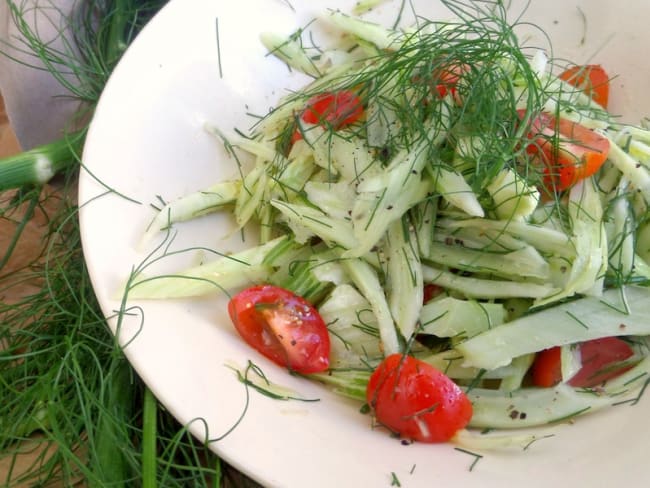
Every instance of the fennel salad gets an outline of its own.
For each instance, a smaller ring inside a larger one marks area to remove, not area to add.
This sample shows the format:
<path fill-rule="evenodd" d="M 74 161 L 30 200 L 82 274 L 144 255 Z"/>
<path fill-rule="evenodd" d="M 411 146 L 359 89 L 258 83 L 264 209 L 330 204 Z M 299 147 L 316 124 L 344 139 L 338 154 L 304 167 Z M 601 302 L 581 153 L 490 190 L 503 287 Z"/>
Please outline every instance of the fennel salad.
<path fill-rule="evenodd" d="M 359 400 L 371 415 L 372 423 L 409 441 L 457 443 L 484 447 L 531 442 L 537 435 L 472 436 L 467 429 L 518 429 L 558 423 L 608 406 L 636 402 L 647 386 L 649 373 L 650 259 L 650 129 L 620 123 L 607 110 L 610 82 L 605 66 L 563 64 L 518 39 L 501 3 L 471 6 L 451 0 L 444 2 L 456 16 L 454 20 L 422 20 L 407 28 L 389 28 L 340 11 L 325 12 L 313 22 L 325 24 L 333 36 L 328 46 L 312 45 L 307 28 L 286 37 L 265 33 L 261 39 L 270 54 L 313 79 L 302 90 L 285 96 L 247 132 L 205 127 L 225 145 L 240 175 L 168 203 L 155 216 L 144 236 L 146 242 L 175 223 L 216 211 L 231 212 L 238 229 L 259 232 L 259 242 L 243 250 L 168 276 L 134 276 L 127 289 L 130 299 L 162 299 L 228 293 L 232 324 L 250 347 L 292 372 L 323 383 L 339 394 Z"/>

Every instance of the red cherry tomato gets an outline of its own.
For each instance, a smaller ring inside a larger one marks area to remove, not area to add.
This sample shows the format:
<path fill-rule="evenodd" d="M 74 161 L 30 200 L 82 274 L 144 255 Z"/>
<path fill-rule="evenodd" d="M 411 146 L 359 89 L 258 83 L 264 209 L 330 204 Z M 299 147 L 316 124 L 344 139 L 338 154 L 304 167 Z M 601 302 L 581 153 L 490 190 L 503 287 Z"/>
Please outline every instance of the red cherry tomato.
<path fill-rule="evenodd" d="M 628 370 L 631 366 L 616 367 L 616 364 L 629 358 L 634 354 L 629 344 L 617 337 L 606 337 L 585 342 L 579 345 L 582 365 L 581 369 L 568 382 L 571 386 L 578 387 L 593 387 L 617 376 Z"/>
<path fill-rule="evenodd" d="M 607 158 L 610 146 L 608 139 L 593 131 L 577 123 L 563 119 L 558 120 L 546 113 L 540 113 L 532 122 L 529 137 L 534 143 L 529 144 L 526 149 L 529 154 L 538 159 L 544 167 L 545 185 L 550 190 L 562 191 L 569 188 L 579 181 L 596 173 L 600 168 Z"/>
<path fill-rule="evenodd" d="M 622 361 L 630 358 L 633 354 L 631 347 L 622 339 L 615 337 L 607 337 L 579 343 L 579 347 L 582 365 L 578 372 L 566 382 L 571 386 L 579 388 L 588 388 L 593 387 L 617 376 L 629 369 L 630 365 L 617 365 Z M 538 387 L 550 387 L 556 385 L 562 380 L 561 373 L 561 355 L 560 346 L 538 352 L 531 368 L 532 381 Z"/>
<path fill-rule="evenodd" d="M 553 347 L 548 349 L 538 352 L 531 367 L 531 373 L 533 384 L 540 387 L 551 387 L 556 385 L 562 380 L 561 363 L 561 347 Z"/>
<path fill-rule="evenodd" d="M 439 97 L 443 98 L 449 93 L 455 101 L 460 104 L 457 94 L 457 86 L 461 76 L 469 70 L 469 66 L 462 64 L 456 64 L 446 67 L 442 67 L 434 72 L 434 76 L 438 81 L 436 88 Z"/>
<path fill-rule="evenodd" d="M 260 285 L 243 290 L 231 299 L 228 306 L 229 315 L 236 329 L 245 341 L 262 354 L 276 363 L 298 373 L 308 373 L 321 372 L 329 368 L 330 341 L 327 327 L 317 310 L 304 299 L 288 290 L 270 285 Z"/>
<path fill-rule="evenodd" d="M 327 92 L 316 95 L 309 100 L 302 116 L 303 121 L 313 124 L 321 124 L 326 123 L 336 129 L 349 125 L 357 121 L 363 113 L 363 106 L 360 99 L 353 91 L 347 90 L 341 90 L 336 92 Z"/>
<path fill-rule="evenodd" d="M 385 358 L 373 373 L 367 386 L 366 398 L 378 422 L 404 437 L 418 441 L 431 443 L 448 441 L 459 430 L 467 425 L 472 415 L 472 404 L 462 390 L 448 377 L 432 366 L 413 357 L 400 354 L 393 354 Z"/>
<path fill-rule="evenodd" d="M 583 66 L 574 66 L 566 70 L 559 75 L 560 78 L 583 91 L 601 106 L 605 108 L 607 107 L 609 95 L 609 77 L 604 69 L 599 65 L 585 65 Z"/>
<path fill-rule="evenodd" d="M 423 304 L 427 303 L 439 295 L 444 291 L 443 288 L 435 284 L 425 284 L 423 288 Z"/>
<path fill-rule="evenodd" d="M 325 92 L 312 97 L 307 103 L 301 117 L 304 122 L 312 124 L 319 124 L 337 130 L 353 123 L 357 121 L 363 114 L 364 109 L 360 98 L 352 90 L 341 90 L 336 92 Z M 292 143 L 302 138 L 300 131 L 295 130 L 291 139 Z"/>
<path fill-rule="evenodd" d="M 423 76 L 419 74 L 415 75 L 411 78 L 411 82 L 415 85 L 425 85 L 432 93 L 436 94 L 439 99 L 443 99 L 449 94 L 456 103 L 460 105 L 461 101 L 458 95 L 457 90 L 458 83 L 462 75 L 469 70 L 468 66 L 464 64 L 442 63 L 438 63 L 432 71 L 430 76 Z"/>

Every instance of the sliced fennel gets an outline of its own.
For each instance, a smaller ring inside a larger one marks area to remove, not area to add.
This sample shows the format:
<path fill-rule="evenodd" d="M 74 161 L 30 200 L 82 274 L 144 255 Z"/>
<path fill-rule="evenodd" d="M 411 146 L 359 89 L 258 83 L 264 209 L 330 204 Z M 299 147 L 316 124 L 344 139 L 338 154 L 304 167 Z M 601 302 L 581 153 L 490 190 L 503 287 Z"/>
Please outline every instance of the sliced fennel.
<path fill-rule="evenodd" d="M 420 313 L 421 333 L 450 338 L 465 339 L 473 337 L 505 322 L 507 313 L 505 307 L 499 303 L 479 302 L 475 300 L 460 300 L 451 296 L 432 301 L 423 306 Z"/>
<path fill-rule="evenodd" d="M 402 349 L 400 345 L 400 339 L 383 289 L 376 271 L 366 262 L 358 258 L 344 260 L 343 264 L 352 281 L 359 290 L 369 302 L 377 320 L 379 332 L 383 346 L 383 350 L 386 355 L 398 352 Z"/>
<path fill-rule="evenodd" d="M 321 75 L 321 71 L 317 66 L 312 58 L 308 56 L 298 39 L 294 38 L 288 38 L 269 32 L 264 32 L 259 38 L 268 51 L 272 53 L 293 68 L 316 78 Z"/>
<path fill-rule="evenodd" d="M 424 278 L 426 282 L 435 284 L 443 288 L 453 290 L 460 293 L 469 298 L 478 298 L 495 299 L 500 298 L 523 297 L 541 298 L 554 294 L 556 289 L 550 284 L 539 284 L 531 282 L 519 282 L 468 277 L 426 264 L 428 265 L 423 265 Z"/>
<path fill-rule="evenodd" d="M 633 286 L 628 286 L 621 290 L 617 289 L 606 291 L 602 297 L 586 297 L 525 316 L 493 329 L 462 343 L 457 346 L 457 351 L 462 354 L 466 365 L 488 369 L 492 369 L 509 364 L 515 357 L 549 348 L 553 346 L 569 344 L 609 336 L 636 335 L 650 335 L 650 302 L 647 289 Z"/>
<path fill-rule="evenodd" d="M 410 29 L 388 28 L 336 11 L 318 18 L 337 33 L 337 43 L 329 49 L 307 49 L 302 30 L 286 38 L 264 33 L 262 41 L 272 55 L 314 79 L 304 89 L 287 95 L 244 136 L 237 131 L 227 134 L 212 126 L 206 129 L 223 141 L 240 170 L 240 178 L 170 202 L 156 217 L 145 237 L 177 222 L 227 206 L 241 229 L 257 226 L 262 242 L 251 248 L 169 276 L 137 276 L 130 284 L 130 298 L 164 298 L 201 295 L 267 281 L 294 290 L 314 302 L 328 325 L 332 344 L 331 373 L 312 375 L 342 394 L 365 402 L 365 387 L 373 367 L 389 353 L 410 353 L 444 371 L 466 389 L 475 407 L 472 427 L 493 428 L 529 427 L 556 422 L 615 403 L 617 397 L 639 389 L 648 373 L 647 351 L 638 353 L 634 368 L 598 390 L 577 390 L 564 383 L 549 389 L 527 387 L 527 375 L 538 351 L 560 345 L 564 382 L 582 366 L 575 343 L 605 336 L 650 336 L 650 291 L 634 284 L 650 282 L 650 229 L 647 206 L 650 199 L 650 130 L 620 125 L 586 95 L 550 74 L 553 63 L 538 48 L 531 59 L 512 46 L 475 65 L 437 55 L 442 40 L 476 48 L 481 37 L 461 30 L 463 26 L 426 23 Z M 542 188 L 546 171 L 522 149 L 531 143 L 524 122 L 542 110 L 601 132 L 612 143 L 608 160 L 599 172 L 574 184 L 569 190 L 550 194 Z M 348 124 L 319 113 L 321 120 L 303 117 L 315 96 L 347 89 L 362 99 L 364 115 Z M 537 439 L 527 435 L 483 442 L 462 431 L 455 440 L 462 445 L 517 445 Z M 460 76 L 453 87 L 440 87 L 444 73 Z M 424 305 L 426 287 L 440 288 L 441 294 Z M 246 154 L 252 167 L 244 168 L 236 154 Z"/>
<path fill-rule="evenodd" d="M 231 181 L 219 182 L 203 190 L 183 196 L 165 205 L 156 215 L 154 219 L 150 224 L 141 241 L 141 246 L 145 245 L 160 231 L 175 223 L 190 220 L 199 216 L 214 212 L 221 209 L 226 205 L 234 203 L 240 191 L 241 185 L 240 181 Z"/>
<path fill-rule="evenodd" d="M 470 426 L 478 428 L 495 428 L 504 429 L 530 427 L 567 421 L 586 412 L 592 412 L 616 404 L 625 404 L 625 400 L 636 397 L 643 386 L 650 378 L 650 358 L 646 357 L 634 367 L 598 390 L 573 388 L 563 383 L 551 388 L 522 388 L 504 395 L 497 390 L 479 389 L 472 389 L 467 392 L 473 403 L 474 411 Z"/>
<path fill-rule="evenodd" d="M 526 181 L 514 171 L 510 169 L 504 169 L 485 187 L 494 201 L 496 216 L 500 219 L 504 219 L 525 220 L 533 213 L 539 202 L 540 197 L 537 189 L 528 185 Z"/>
<path fill-rule="evenodd" d="M 328 326 L 331 338 L 331 351 L 330 360 L 333 368 L 346 368 L 363 367 L 369 364 L 376 364 L 383 356 L 376 319 L 369 302 L 351 284 L 341 284 L 333 289 L 330 294 L 319 307 L 319 312 Z"/>
<path fill-rule="evenodd" d="M 203 264 L 177 273 L 148 277 L 141 274 L 135 276 L 129 284 L 129 297 L 133 299 L 144 298 L 150 299 L 154 298 L 158 299 L 197 296 L 233 289 L 267 280 L 272 272 L 276 258 L 281 262 L 281 256 L 292 250 L 294 246 L 290 239 L 286 237 L 280 237 L 265 244 L 228 255 L 224 255 L 215 261 Z M 270 255 L 274 255 L 274 259 L 268 260 Z"/>
<path fill-rule="evenodd" d="M 390 223 L 386 236 L 384 252 L 387 261 L 386 272 L 386 293 L 390 310 L 397 327 L 404 338 L 408 339 L 415 333 L 421 312 L 423 300 L 423 280 L 422 267 L 416 247 L 417 241 L 413 230 L 406 225 L 400 220 Z"/>
<path fill-rule="evenodd" d="M 542 282 L 549 282 L 551 278 L 550 265 L 533 246 L 527 246 L 508 252 L 493 252 L 483 249 L 473 249 L 457 245 L 446 245 L 439 243 L 432 243 L 429 248 L 428 260 L 437 264 L 467 271 L 475 271 L 502 278 L 507 278 L 513 281 L 522 281 L 528 279 L 538 280 Z"/>

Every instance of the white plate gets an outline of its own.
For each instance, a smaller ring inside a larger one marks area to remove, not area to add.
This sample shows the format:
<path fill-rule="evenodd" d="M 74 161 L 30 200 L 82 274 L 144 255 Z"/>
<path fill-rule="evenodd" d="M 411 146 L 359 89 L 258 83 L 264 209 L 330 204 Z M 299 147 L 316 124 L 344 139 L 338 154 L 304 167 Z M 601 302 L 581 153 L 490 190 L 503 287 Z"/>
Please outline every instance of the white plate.
<path fill-rule="evenodd" d="M 266 485 L 300 487 L 389 487 L 393 472 L 404 487 L 598 486 L 639 485 L 650 477 L 645 466 L 650 433 L 649 401 L 632 408 L 621 407 L 578 419 L 575 424 L 557 427 L 557 436 L 535 444 L 529 451 L 487 452 L 470 473 L 473 457 L 448 445 L 402 445 L 383 432 L 371 430 L 369 418 L 358 413 L 359 406 L 329 393 L 318 385 L 293 377 L 254 353 L 235 335 L 225 313 L 223 298 L 210 297 L 206 299 L 129 303 L 138 316 L 126 319 L 119 334 L 131 362 L 156 395 L 183 424 L 201 418 L 192 424 L 196 436 L 219 437 L 236 423 L 246 404 L 245 390 L 225 364 L 233 362 L 243 367 L 249 358 L 259 364 L 272 381 L 291 388 L 308 398 L 321 398 L 319 403 L 281 402 L 253 393 L 242 421 L 229 435 L 211 445 L 223 458 Z M 252 120 L 246 113 L 264 113 L 289 88 L 298 88 L 306 79 L 289 73 L 284 65 L 266 54 L 257 35 L 265 29 L 288 33 L 328 6 L 349 10 L 352 0 L 293 2 L 297 13 L 281 0 L 216 1 L 212 0 L 173 0 L 153 19 L 126 54 L 105 89 L 87 139 L 80 188 L 81 215 L 84 249 L 95 290 L 107 318 L 119 308 L 119 290 L 131 269 L 146 257 L 137 245 L 159 195 L 168 200 L 236 173 L 233 163 L 225 157 L 222 146 L 201 129 L 207 120 L 225 129 L 250 127 Z M 648 47 L 650 43 L 650 3 L 643 0 L 621 3 L 604 0 L 547 0 L 531 4 L 527 18 L 544 27 L 554 42 L 556 53 L 582 63 L 596 61 L 618 76 L 612 85 L 612 110 L 634 120 L 650 112 Z M 227 251 L 237 245 L 220 238 L 232 228 L 227 219 L 211 216 L 178 226 L 174 250 L 199 245 Z M 172 270 L 191 264 L 201 256 L 199 251 L 161 262 L 157 270 Z M 431 19 L 441 15 L 442 6 L 423 0 L 416 3 L 416 11 Z M 374 17 L 394 18 L 396 4 L 389 3 L 373 12 Z M 127 200 L 107 188 L 138 201 Z M 108 319 L 115 330 L 116 319 Z"/>

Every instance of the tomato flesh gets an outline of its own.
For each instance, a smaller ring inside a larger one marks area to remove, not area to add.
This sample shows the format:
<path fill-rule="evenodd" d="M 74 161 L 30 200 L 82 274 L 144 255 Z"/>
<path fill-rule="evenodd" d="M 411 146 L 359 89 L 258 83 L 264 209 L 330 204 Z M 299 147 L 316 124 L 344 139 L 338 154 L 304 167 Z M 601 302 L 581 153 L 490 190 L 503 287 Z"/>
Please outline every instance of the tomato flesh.
<path fill-rule="evenodd" d="M 531 368 L 531 374 L 533 383 L 537 386 L 542 387 L 551 387 L 556 385 L 562 380 L 561 361 L 561 347 L 554 347 L 538 352 Z"/>
<path fill-rule="evenodd" d="M 596 173 L 608 157 L 610 147 L 609 140 L 603 136 L 577 123 L 560 118 L 559 120 L 549 114 L 542 113 L 533 119 L 529 137 L 533 142 L 526 147 L 527 153 L 540 161 L 544 168 L 544 183 L 548 190 L 562 191 L 572 187 L 575 183 Z"/>
<path fill-rule="evenodd" d="M 439 295 L 444 291 L 443 288 L 435 284 L 425 284 L 423 288 L 423 304 L 427 303 Z"/>
<path fill-rule="evenodd" d="M 467 65 L 461 64 L 446 64 L 442 63 L 433 69 L 430 76 L 425 76 L 417 75 L 413 76 L 411 80 L 414 85 L 426 85 L 431 92 L 436 94 L 438 99 L 443 99 L 449 94 L 454 101 L 460 105 L 460 100 L 458 96 L 457 87 L 462 75 L 468 71 Z"/>
<path fill-rule="evenodd" d="M 353 91 L 347 90 L 341 90 L 336 92 L 327 92 L 319 94 L 310 99 L 302 115 L 302 120 L 308 123 L 315 124 L 324 124 L 331 125 L 334 129 L 338 129 L 356 122 L 363 113 L 363 106 L 360 99 Z"/>
<path fill-rule="evenodd" d="M 329 366 L 330 340 L 326 324 L 316 309 L 303 298 L 285 289 L 270 285 L 260 285 L 246 289 L 232 297 L 228 306 L 229 315 L 236 329 L 245 341 L 263 355 L 278 364 L 298 373 L 312 373 L 326 371 Z"/>
<path fill-rule="evenodd" d="M 590 64 L 592 65 L 574 66 L 570 67 L 559 75 L 559 78 L 582 90 L 596 102 L 604 108 L 608 106 L 609 92 L 609 77 L 604 69 L 600 65 Z"/>
<path fill-rule="evenodd" d="M 571 386 L 578 387 L 593 387 L 617 376 L 628 370 L 630 366 L 615 367 L 616 364 L 629 358 L 633 355 L 633 351 L 629 345 L 624 341 L 616 337 L 606 337 L 585 342 L 579 345 L 580 349 L 582 365 L 581 369 L 568 382 Z"/>
<path fill-rule="evenodd" d="M 631 366 L 617 364 L 633 356 L 633 351 L 629 345 L 621 339 L 616 337 L 606 337 L 579 343 L 579 347 L 581 359 L 581 367 L 576 374 L 567 381 L 569 385 L 578 388 L 592 388 L 627 371 Z M 534 385 L 541 387 L 553 387 L 562 380 L 561 369 L 561 347 L 553 347 L 537 353 L 535 360 L 531 368 L 531 377 Z"/>
<path fill-rule="evenodd" d="M 460 100 L 458 96 L 457 89 L 458 84 L 463 74 L 470 70 L 466 64 L 453 64 L 446 67 L 440 67 L 438 70 L 434 71 L 434 76 L 438 81 L 436 88 L 439 98 L 445 98 L 449 93 L 456 103 L 460 105 Z"/>
<path fill-rule="evenodd" d="M 337 130 L 354 123 L 362 117 L 364 109 L 361 100 L 352 90 L 340 90 L 335 92 L 327 92 L 321 93 L 313 97 L 308 101 L 304 110 L 301 115 L 301 119 L 305 122 L 311 124 L 317 124 Z M 292 133 L 291 142 L 294 143 L 302 138 L 301 132 L 297 129 Z"/>
<path fill-rule="evenodd" d="M 407 438 L 426 443 L 445 442 L 452 438 L 457 431 L 463 428 L 469 423 L 473 411 L 471 402 L 460 388 L 447 376 L 432 366 L 411 356 L 392 354 L 384 359 L 373 373 L 367 386 L 366 399 L 379 423 Z"/>

